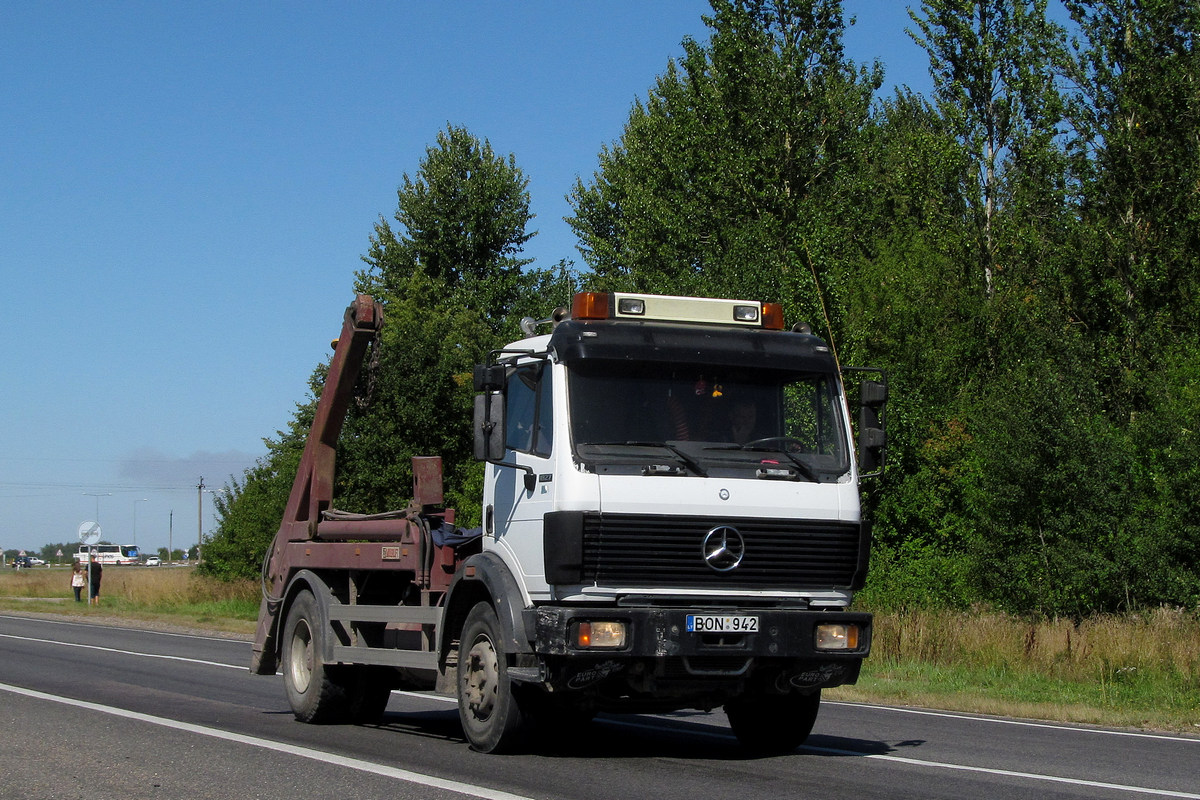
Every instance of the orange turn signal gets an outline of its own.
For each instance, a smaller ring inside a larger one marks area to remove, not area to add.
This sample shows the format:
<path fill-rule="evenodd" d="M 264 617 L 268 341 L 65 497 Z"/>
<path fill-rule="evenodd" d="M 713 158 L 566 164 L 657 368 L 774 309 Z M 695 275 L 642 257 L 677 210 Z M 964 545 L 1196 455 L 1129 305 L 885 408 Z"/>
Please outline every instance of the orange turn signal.
<path fill-rule="evenodd" d="M 763 303 L 762 309 L 763 321 L 763 328 L 770 330 L 784 330 L 784 318 L 782 305 L 779 303 L 769 303 Z"/>
<path fill-rule="evenodd" d="M 572 303 L 572 319 L 608 319 L 610 310 L 610 295 L 606 293 L 594 292 L 581 292 L 575 294 Z"/>

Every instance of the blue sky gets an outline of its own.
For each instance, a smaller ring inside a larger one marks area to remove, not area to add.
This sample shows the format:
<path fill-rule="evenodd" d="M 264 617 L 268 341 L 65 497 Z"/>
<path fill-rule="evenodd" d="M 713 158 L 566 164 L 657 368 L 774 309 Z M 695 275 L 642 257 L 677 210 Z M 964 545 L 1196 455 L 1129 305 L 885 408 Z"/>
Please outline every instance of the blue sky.
<path fill-rule="evenodd" d="M 397 188 L 447 123 L 466 127 L 503 154 L 512 153 L 529 179 L 536 235 L 524 252 L 541 267 L 577 257 L 565 197 L 577 176 L 591 176 L 601 146 L 619 138 L 633 101 L 645 94 L 687 37 L 706 39 L 704 0 L 560 2 L 72 2 L 0 0 L 0 283 L 3 293 L 3 412 L 0 416 L 0 548 L 26 548 L 74 540 L 81 522 L 99 517 L 107 540 L 165 546 L 173 514 L 173 543 L 179 548 L 213 526 L 211 495 L 198 500 L 197 481 L 218 489 L 265 451 L 261 441 L 286 425 L 314 367 L 326 357 L 376 219 L 395 213 Z M 846 12 L 858 18 L 845 40 L 850 58 L 884 63 L 888 82 L 928 91 L 925 54 L 906 36 L 906 4 L 887 0 L 845 0 Z"/>

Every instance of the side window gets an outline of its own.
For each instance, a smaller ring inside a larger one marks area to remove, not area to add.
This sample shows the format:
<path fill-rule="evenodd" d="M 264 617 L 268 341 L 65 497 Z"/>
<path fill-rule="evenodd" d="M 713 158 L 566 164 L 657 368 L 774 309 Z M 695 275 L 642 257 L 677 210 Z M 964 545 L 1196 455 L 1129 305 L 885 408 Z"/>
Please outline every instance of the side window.
<path fill-rule="evenodd" d="M 784 394 L 786 435 L 801 442 L 809 452 L 825 455 L 838 455 L 841 449 L 840 428 L 837 423 L 836 398 L 833 385 L 825 378 L 820 377 L 796 382 L 784 387 Z"/>
<path fill-rule="evenodd" d="M 548 457 L 552 454 L 553 440 L 552 387 L 552 370 L 543 367 L 539 384 L 535 434 L 533 452 L 539 455 Z"/>
<path fill-rule="evenodd" d="M 550 371 L 539 365 L 519 367 L 509 376 L 506 398 L 506 446 L 510 449 L 549 457 L 552 451 L 552 412 Z"/>
<path fill-rule="evenodd" d="M 529 453 L 532 447 L 537 394 L 537 378 L 536 369 L 527 367 L 516 370 L 508 379 L 506 394 L 506 447 L 510 449 Z"/>

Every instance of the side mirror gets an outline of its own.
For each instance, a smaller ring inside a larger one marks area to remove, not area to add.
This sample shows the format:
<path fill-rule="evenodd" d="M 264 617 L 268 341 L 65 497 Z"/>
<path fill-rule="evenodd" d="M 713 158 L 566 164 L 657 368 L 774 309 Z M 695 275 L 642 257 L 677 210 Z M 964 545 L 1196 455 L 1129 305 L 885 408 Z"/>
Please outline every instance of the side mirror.
<path fill-rule="evenodd" d="M 878 381 L 870 380 L 864 380 L 860 386 L 860 401 L 863 406 L 875 409 L 882 409 L 886 403 L 888 396 L 888 388 L 886 384 Z"/>
<path fill-rule="evenodd" d="M 885 409 L 888 396 L 888 387 L 885 381 L 863 380 L 860 385 L 859 454 L 860 477 L 873 477 L 882 474 L 886 446 L 886 433 L 885 428 L 886 418 Z"/>
<path fill-rule="evenodd" d="M 476 364 L 474 367 L 473 376 L 474 392 L 499 392 L 503 390 L 505 383 L 506 376 L 505 366 L 496 364 Z"/>
<path fill-rule="evenodd" d="M 473 415 L 474 443 L 474 457 L 479 460 L 523 471 L 523 485 L 526 492 L 533 492 L 536 486 L 537 476 L 531 467 L 504 461 L 506 453 L 505 400 L 503 393 L 486 392 L 475 396 Z"/>
<path fill-rule="evenodd" d="M 496 392 L 486 392 L 475 396 L 473 420 L 474 442 L 474 457 L 479 460 L 497 462 L 504 460 L 506 439 L 505 424 L 505 402 L 503 394 Z"/>

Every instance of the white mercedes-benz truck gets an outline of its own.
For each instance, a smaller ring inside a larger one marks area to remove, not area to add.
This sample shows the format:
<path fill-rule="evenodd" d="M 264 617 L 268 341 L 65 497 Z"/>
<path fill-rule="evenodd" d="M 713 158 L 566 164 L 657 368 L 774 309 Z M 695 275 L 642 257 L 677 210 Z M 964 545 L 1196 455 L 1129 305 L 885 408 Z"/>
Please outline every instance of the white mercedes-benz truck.
<path fill-rule="evenodd" d="M 362 357 L 382 322 L 380 305 L 362 296 L 350 307 L 283 524 L 264 562 L 264 592 L 252 669 L 265 675 L 281 664 L 293 712 L 304 721 L 378 718 L 393 687 L 434 688 L 456 695 L 465 737 L 474 749 L 491 753 L 525 746 L 536 729 L 584 723 L 598 712 L 650 713 L 722 707 L 739 742 L 757 752 L 787 752 L 805 741 L 817 716 L 822 689 L 855 682 L 871 644 L 871 615 L 849 610 L 867 571 L 870 536 L 861 514 L 860 478 L 883 467 L 885 380 L 864 380 L 849 388 L 860 413 L 855 437 L 843 374 L 826 342 L 801 327 L 786 330 L 779 305 L 752 301 L 586 292 L 543 323 L 526 320 L 527 338 L 494 352 L 475 371 L 475 456 L 486 462 L 481 530 L 460 530 L 443 502 L 439 458 L 414 458 L 414 503 L 404 511 L 363 517 L 332 509 L 332 478 L 337 431 Z"/>

